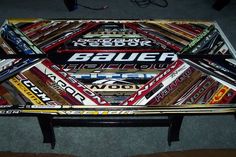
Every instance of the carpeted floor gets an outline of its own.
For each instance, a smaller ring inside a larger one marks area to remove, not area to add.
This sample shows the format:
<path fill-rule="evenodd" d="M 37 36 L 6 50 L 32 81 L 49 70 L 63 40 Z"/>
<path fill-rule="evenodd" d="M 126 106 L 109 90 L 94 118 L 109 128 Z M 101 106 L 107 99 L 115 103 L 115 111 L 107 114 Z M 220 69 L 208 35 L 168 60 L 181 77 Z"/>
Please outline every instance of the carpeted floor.
<path fill-rule="evenodd" d="M 76 155 L 84 157 L 89 156 L 105 156 L 119 157 L 158 152 L 191 149 L 214 148 L 236 148 L 236 122 L 233 115 L 222 115 L 218 116 L 189 116 L 184 119 L 180 135 L 180 142 L 175 142 L 170 148 L 167 142 L 167 128 L 56 128 L 55 131 L 57 142 L 55 149 L 51 150 L 49 145 L 42 143 L 42 135 L 36 118 L 24 117 L 13 118 L 9 117 L 0 117 L 0 151 L 57 153 L 64 153 Z M 26 0 L 22 1 L 16 0 L 1 0 L 0 5 L 0 23 L 6 18 L 17 17 L 23 18 L 28 17 L 57 18 L 100 19 L 148 19 L 152 18 L 161 19 L 169 18 L 182 19 L 208 19 L 217 21 L 234 47 L 236 47 L 236 1 L 231 0 L 231 3 L 220 12 L 212 9 L 213 0 L 183 0 L 179 1 L 173 0 L 168 0 L 169 4 L 168 8 L 161 8 L 154 6 L 150 6 L 146 8 L 139 8 L 128 0 L 121 0 L 117 1 L 113 0 L 94 0 L 80 1 L 78 2 L 94 7 L 108 5 L 108 9 L 101 11 L 96 11 L 80 8 L 72 12 L 68 12 L 65 7 L 62 0 L 44 0 L 36 1 Z"/>

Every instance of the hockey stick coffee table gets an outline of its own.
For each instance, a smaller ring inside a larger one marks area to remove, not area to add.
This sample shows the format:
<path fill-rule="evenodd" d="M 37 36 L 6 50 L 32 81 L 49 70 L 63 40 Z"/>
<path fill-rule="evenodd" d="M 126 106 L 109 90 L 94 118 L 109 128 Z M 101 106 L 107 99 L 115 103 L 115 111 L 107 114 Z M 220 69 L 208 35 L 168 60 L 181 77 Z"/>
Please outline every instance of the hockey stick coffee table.
<path fill-rule="evenodd" d="M 37 116 L 44 138 L 44 143 L 51 143 L 53 149 L 56 142 L 53 128 L 60 126 L 84 126 L 88 127 L 107 126 L 123 127 L 150 126 L 162 126 L 169 127 L 168 138 L 169 146 L 172 141 L 178 141 L 182 120 L 185 115 L 224 114 L 235 114 L 236 108 L 235 102 L 236 98 L 236 70 L 235 51 L 216 22 L 206 21 L 176 20 L 83 20 L 43 19 L 9 19 L 1 26 L 0 49 L 0 82 L 0 112 L 1 116 Z"/>

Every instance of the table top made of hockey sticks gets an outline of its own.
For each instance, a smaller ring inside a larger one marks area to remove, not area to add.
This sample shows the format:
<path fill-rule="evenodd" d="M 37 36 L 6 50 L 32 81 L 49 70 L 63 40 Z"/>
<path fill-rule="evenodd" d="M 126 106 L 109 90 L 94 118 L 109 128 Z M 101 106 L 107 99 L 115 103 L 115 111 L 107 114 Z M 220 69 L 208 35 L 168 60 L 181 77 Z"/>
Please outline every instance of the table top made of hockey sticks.
<path fill-rule="evenodd" d="M 234 49 L 216 22 L 208 21 L 182 20 L 87 20 L 41 19 L 10 19 L 5 21 L 1 27 L 0 46 L 0 115 L 24 115 L 39 114 L 62 115 L 143 115 L 176 114 L 234 113 L 236 109 L 236 54 Z"/>

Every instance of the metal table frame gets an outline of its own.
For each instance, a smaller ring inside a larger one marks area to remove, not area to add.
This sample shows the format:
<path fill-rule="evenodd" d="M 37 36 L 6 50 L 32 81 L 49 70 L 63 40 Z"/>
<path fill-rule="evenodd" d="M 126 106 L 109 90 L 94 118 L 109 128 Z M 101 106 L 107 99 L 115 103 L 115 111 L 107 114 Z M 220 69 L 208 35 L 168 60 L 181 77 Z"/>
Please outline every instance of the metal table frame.
<path fill-rule="evenodd" d="M 37 116 L 38 120 L 43 136 L 43 143 L 47 143 L 51 144 L 51 148 L 53 149 L 54 148 L 56 143 L 56 139 L 54 131 L 54 127 L 168 127 L 168 136 L 167 140 L 169 145 L 170 146 L 172 142 L 177 141 L 179 141 L 179 137 L 181 125 L 183 120 L 184 115 L 169 115 L 164 118 L 140 118 L 136 118 L 125 116 L 124 118 L 120 119 L 114 116 L 100 116 L 99 120 L 97 115 L 96 117 L 93 116 L 88 119 L 84 119 L 82 116 L 71 119 L 71 118 L 67 116 L 62 117 L 60 116 L 46 115 L 42 114 L 44 115 L 39 115 Z"/>
<path fill-rule="evenodd" d="M 171 143 L 180 140 L 179 136 L 182 123 L 183 119 L 188 116 L 195 115 L 201 116 L 202 115 L 211 115 L 209 114 L 177 114 L 157 115 L 133 116 L 135 115 L 115 116 L 80 116 L 70 115 L 64 116 L 45 114 L 20 114 L 18 115 L 0 115 L 0 117 L 37 117 L 41 130 L 43 137 L 43 143 L 50 144 L 52 149 L 54 149 L 56 144 L 56 138 L 54 130 L 54 127 L 168 127 L 168 138 L 167 136 L 168 145 L 171 146 Z M 215 115 L 223 115 L 221 114 L 227 115 L 229 114 L 234 115 L 236 121 L 236 113 L 216 113 Z"/>

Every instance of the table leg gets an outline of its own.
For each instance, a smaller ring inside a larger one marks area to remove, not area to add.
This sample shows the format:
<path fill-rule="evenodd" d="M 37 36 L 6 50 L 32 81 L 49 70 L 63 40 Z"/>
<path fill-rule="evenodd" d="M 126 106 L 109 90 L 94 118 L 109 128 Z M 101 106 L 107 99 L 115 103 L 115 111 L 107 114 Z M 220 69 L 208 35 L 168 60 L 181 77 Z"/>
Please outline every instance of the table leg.
<path fill-rule="evenodd" d="M 179 141 L 179 135 L 181 126 L 183 119 L 184 116 L 177 115 L 179 116 L 169 116 L 169 123 L 168 138 L 168 144 L 170 147 L 171 143 L 171 142 L 175 141 Z"/>
<path fill-rule="evenodd" d="M 56 141 L 55 139 L 55 135 L 52 121 L 53 120 L 52 116 L 48 115 L 42 115 L 38 116 L 38 118 L 39 123 L 43 136 L 43 142 L 45 143 L 49 143 L 51 144 L 51 148 L 54 149 Z"/>

